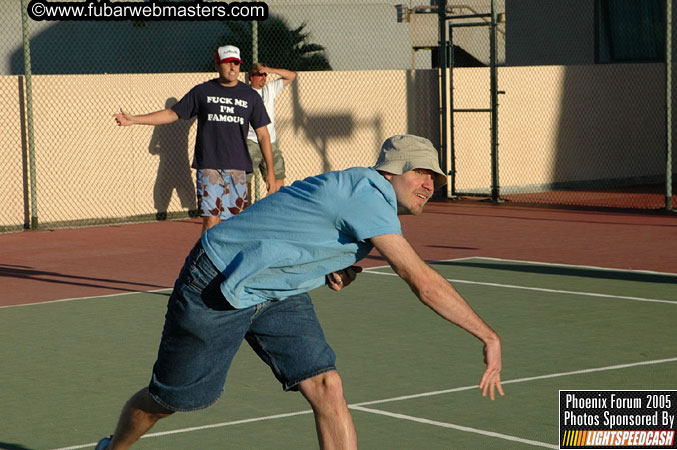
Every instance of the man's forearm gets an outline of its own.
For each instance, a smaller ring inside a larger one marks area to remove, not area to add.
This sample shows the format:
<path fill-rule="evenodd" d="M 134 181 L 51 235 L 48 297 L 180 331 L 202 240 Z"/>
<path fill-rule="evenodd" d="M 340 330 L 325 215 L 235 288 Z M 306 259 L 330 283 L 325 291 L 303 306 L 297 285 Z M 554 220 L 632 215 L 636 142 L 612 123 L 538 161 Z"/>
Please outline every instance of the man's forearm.
<path fill-rule="evenodd" d="M 286 85 L 291 82 L 296 78 L 296 72 L 287 69 L 277 68 L 273 68 L 267 67 L 268 71 L 275 74 L 279 75 L 283 81 L 285 85 Z"/>
<path fill-rule="evenodd" d="M 401 278 L 406 281 L 420 300 L 445 319 L 463 328 L 486 343 L 499 339 L 496 333 L 474 312 L 470 306 L 448 281 L 421 259 L 408 242 L 400 235 L 383 235 L 372 238 L 372 242 Z"/>
<path fill-rule="evenodd" d="M 171 109 L 166 109 L 151 113 L 132 116 L 132 124 L 151 125 L 159 125 L 168 124 L 173 122 L 179 119 L 178 114 Z"/>
<path fill-rule="evenodd" d="M 498 335 L 471 307 L 456 289 L 440 275 L 429 267 L 431 280 L 423 282 L 422 287 L 416 293 L 420 300 L 442 317 L 464 329 L 475 336 L 486 344 L 490 343 L 498 339 Z"/>

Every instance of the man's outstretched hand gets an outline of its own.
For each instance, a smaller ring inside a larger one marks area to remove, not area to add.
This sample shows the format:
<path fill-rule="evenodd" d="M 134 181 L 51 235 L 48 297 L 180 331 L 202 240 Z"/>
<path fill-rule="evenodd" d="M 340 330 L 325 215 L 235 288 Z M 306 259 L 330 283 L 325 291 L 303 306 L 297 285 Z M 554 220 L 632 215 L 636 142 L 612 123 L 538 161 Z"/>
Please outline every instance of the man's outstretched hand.
<path fill-rule="evenodd" d="M 133 124 L 133 115 L 129 114 L 121 109 L 119 113 L 114 113 L 113 116 L 115 118 L 116 122 L 119 126 L 128 126 Z"/>
<path fill-rule="evenodd" d="M 505 395 L 501 385 L 500 374 L 502 368 L 501 361 L 501 351 L 500 342 L 497 340 L 485 345 L 483 350 L 484 354 L 484 360 L 487 366 L 482 376 L 479 386 L 482 392 L 482 396 L 485 397 L 488 393 L 491 400 L 495 400 L 495 390 L 502 396 Z"/>

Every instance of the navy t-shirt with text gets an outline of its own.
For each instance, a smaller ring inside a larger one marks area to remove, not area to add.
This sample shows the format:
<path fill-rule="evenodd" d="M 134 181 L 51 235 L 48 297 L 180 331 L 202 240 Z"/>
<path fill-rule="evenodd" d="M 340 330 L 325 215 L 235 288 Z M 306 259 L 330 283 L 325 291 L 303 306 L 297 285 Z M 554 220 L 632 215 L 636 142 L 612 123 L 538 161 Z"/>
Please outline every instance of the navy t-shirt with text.
<path fill-rule="evenodd" d="M 270 121 L 260 95 L 249 86 L 239 81 L 236 86 L 228 87 L 220 85 L 217 79 L 213 79 L 194 87 L 178 102 L 170 108 L 183 120 L 198 116 L 198 122 L 194 156 L 192 167 L 198 169 L 235 169 L 252 172 L 252 162 L 247 148 L 246 139 L 250 124 L 255 129 L 268 125 Z"/>

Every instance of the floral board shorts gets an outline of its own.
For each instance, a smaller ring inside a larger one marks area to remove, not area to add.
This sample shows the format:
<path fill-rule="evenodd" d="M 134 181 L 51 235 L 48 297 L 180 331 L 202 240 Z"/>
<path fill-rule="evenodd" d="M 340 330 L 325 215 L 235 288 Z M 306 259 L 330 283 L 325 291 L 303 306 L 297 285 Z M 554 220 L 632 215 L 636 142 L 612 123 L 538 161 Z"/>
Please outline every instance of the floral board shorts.
<path fill-rule="evenodd" d="M 247 207 L 248 200 L 246 178 L 246 174 L 244 170 L 226 169 L 197 169 L 196 178 L 198 208 L 201 212 L 202 217 L 218 216 L 222 220 L 226 220 L 233 216 L 238 214 Z"/>

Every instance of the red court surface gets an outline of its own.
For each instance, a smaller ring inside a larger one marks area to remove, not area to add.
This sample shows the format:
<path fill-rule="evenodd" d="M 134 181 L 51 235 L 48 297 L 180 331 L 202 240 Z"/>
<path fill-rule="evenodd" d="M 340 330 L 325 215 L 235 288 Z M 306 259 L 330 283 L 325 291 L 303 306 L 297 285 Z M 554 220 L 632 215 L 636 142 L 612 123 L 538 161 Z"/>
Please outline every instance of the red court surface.
<path fill-rule="evenodd" d="M 571 205 L 579 207 L 618 208 L 627 208 L 651 210 L 660 210 L 665 208 L 666 190 L 665 184 L 656 184 L 652 185 L 627 186 L 620 188 L 573 190 L 560 190 L 517 194 L 501 195 L 505 199 L 516 203 L 529 204 L 562 205 Z M 677 195 L 672 195 L 672 205 L 677 204 Z"/>
<path fill-rule="evenodd" d="M 435 202 L 428 205 L 424 214 L 417 217 L 401 217 L 405 235 L 425 260 L 443 260 L 475 256 L 480 256 L 529 261 L 677 273 L 677 215 L 646 214 L 529 208 L 478 202 Z M 189 220 L 6 234 L 0 235 L 0 306 L 15 305 L 65 299 L 171 288 L 185 257 L 199 236 L 201 220 Z M 360 264 L 367 267 L 387 264 L 377 254 L 373 253 Z"/>

